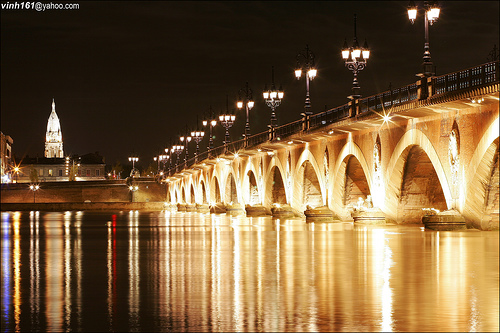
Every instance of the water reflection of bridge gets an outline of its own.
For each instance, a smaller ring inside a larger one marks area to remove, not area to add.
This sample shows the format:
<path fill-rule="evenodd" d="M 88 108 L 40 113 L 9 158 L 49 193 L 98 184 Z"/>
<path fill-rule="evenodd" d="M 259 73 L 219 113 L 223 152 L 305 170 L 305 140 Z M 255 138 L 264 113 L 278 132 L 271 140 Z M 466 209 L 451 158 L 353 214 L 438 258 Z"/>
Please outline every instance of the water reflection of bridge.
<path fill-rule="evenodd" d="M 303 118 L 268 131 L 201 153 L 196 161 L 190 158 L 177 172 L 171 169 L 168 179 L 168 201 L 172 203 L 201 204 L 221 204 L 260 205 L 269 208 L 274 204 L 287 204 L 302 213 L 307 207 L 327 206 L 343 219 L 350 219 L 350 209 L 362 198 L 372 197 L 373 204 L 384 212 L 389 220 L 399 223 L 420 223 L 424 207 L 440 210 L 455 209 L 462 213 L 470 224 L 482 229 L 498 229 L 499 199 L 499 61 L 441 76 L 424 78 L 407 86 L 350 102 L 345 105 Z"/>

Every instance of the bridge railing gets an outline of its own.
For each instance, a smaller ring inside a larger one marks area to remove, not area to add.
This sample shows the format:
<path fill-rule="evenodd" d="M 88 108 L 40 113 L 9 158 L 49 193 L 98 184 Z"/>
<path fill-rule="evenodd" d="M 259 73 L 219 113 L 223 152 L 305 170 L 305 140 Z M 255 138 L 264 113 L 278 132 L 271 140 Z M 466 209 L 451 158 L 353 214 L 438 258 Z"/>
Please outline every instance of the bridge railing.
<path fill-rule="evenodd" d="M 418 99 L 418 87 L 417 83 L 413 83 L 403 87 L 390 90 L 375 95 L 360 99 L 359 103 L 360 105 L 359 109 L 359 113 L 362 114 L 373 111 L 380 112 L 391 107 L 404 104 Z"/>
<path fill-rule="evenodd" d="M 325 125 L 330 124 L 349 117 L 350 105 L 346 104 L 339 107 L 332 109 L 316 114 L 310 115 L 309 127 L 314 128 Z"/>
<path fill-rule="evenodd" d="M 381 112 L 395 106 L 400 106 L 418 100 L 420 96 L 427 96 L 427 93 L 423 94 L 419 90 L 425 88 L 430 84 L 430 97 L 443 95 L 447 93 L 464 91 L 492 84 L 499 81 L 499 61 L 495 61 L 441 76 L 433 77 L 425 84 L 412 83 L 406 86 L 385 91 L 381 93 L 358 100 L 359 111 L 358 115 L 367 114 L 371 112 Z M 309 116 L 308 120 L 304 118 L 274 128 L 274 133 L 270 130 L 250 136 L 246 139 L 239 140 L 204 152 L 195 157 L 191 158 L 184 163 L 180 163 L 178 167 L 173 166 L 166 172 L 170 175 L 191 166 L 208 158 L 215 158 L 230 152 L 234 153 L 242 149 L 254 146 L 270 141 L 287 137 L 308 130 L 308 131 L 340 121 L 350 116 L 352 107 L 350 103 Z"/>
<path fill-rule="evenodd" d="M 247 147 L 250 147 L 258 145 L 263 143 L 267 141 L 269 141 L 270 137 L 269 135 L 269 131 L 265 131 L 248 137 Z"/>
<path fill-rule="evenodd" d="M 303 130 L 303 120 L 301 119 L 296 121 L 276 127 L 275 130 L 275 137 L 280 139 L 285 138 L 291 135 L 299 133 Z"/>
<path fill-rule="evenodd" d="M 499 61 L 491 62 L 478 66 L 441 76 L 435 78 L 432 87 L 432 95 L 439 95 L 451 92 L 470 89 L 490 84 L 499 80 Z"/>

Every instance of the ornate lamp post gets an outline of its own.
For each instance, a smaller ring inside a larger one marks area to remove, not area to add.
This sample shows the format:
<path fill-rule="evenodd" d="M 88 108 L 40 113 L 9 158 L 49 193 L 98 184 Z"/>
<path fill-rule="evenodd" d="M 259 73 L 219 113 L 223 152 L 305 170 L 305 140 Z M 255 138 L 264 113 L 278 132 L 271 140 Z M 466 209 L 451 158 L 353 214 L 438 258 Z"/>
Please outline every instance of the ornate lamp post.
<path fill-rule="evenodd" d="M 175 153 L 177 154 L 176 165 L 175 163 L 176 169 L 176 171 L 178 171 L 178 167 L 180 154 L 181 154 L 184 148 L 184 146 L 182 145 L 175 145 L 170 149 L 171 153 Z"/>
<path fill-rule="evenodd" d="M 248 82 L 246 82 L 245 88 L 240 89 L 238 94 L 238 98 L 237 105 L 238 109 L 242 109 L 244 105 L 245 106 L 246 114 L 245 136 L 245 140 L 250 134 L 249 113 L 249 112 L 253 107 L 254 106 L 254 102 L 252 98 L 252 91 L 248 86 Z"/>
<path fill-rule="evenodd" d="M 356 29 L 356 15 L 354 15 L 354 37 L 352 46 L 348 47 L 346 40 L 344 46 L 342 50 L 342 58 L 344 59 L 346 67 L 353 72 L 354 77 L 353 79 L 352 96 L 349 96 L 350 99 L 356 100 L 362 96 L 358 93 L 360 88 L 357 77 L 359 71 L 363 70 L 366 66 L 367 61 L 370 55 L 370 53 L 366 39 L 363 47 L 360 47 L 357 40 Z"/>
<path fill-rule="evenodd" d="M 309 87 L 311 81 L 315 78 L 317 74 L 317 70 L 315 67 L 315 57 L 313 52 L 309 50 L 308 45 L 306 45 L 305 51 L 300 53 L 296 55 L 297 63 L 295 74 L 298 81 L 301 77 L 303 72 L 305 72 L 306 86 L 305 112 L 305 115 L 308 116 L 312 114 L 311 107 Z"/>
<path fill-rule="evenodd" d="M 210 108 L 210 116 L 209 114 L 210 120 L 203 120 L 203 126 L 205 126 L 209 125 L 209 135 L 210 133 L 209 141 L 209 145 L 208 147 L 209 151 L 213 149 L 213 139 L 212 128 L 217 125 L 217 121 L 213 114 L 211 107 Z"/>
<path fill-rule="evenodd" d="M 280 105 L 283 98 L 284 94 L 283 90 L 281 86 L 278 90 L 275 88 L 274 77 L 274 67 L 272 67 L 272 82 L 271 89 L 268 90 L 266 85 L 263 92 L 263 97 L 265 101 L 267 106 L 271 108 L 271 121 L 270 125 L 273 130 L 277 125 L 277 119 L 275 109 Z"/>
<path fill-rule="evenodd" d="M 187 134 L 188 132 L 187 127 L 186 125 L 186 134 L 185 136 L 181 136 L 180 139 L 180 140 L 182 144 L 185 140 L 185 152 L 184 161 L 185 167 L 187 167 L 188 151 L 188 145 L 192 138 Z"/>
<path fill-rule="evenodd" d="M 235 120 L 235 115 L 229 112 L 228 105 L 228 97 L 226 94 L 226 113 L 219 115 L 219 121 L 221 124 L 225 129 L 225 136 L 224 145 L 225 145 L 229 144 L 230 140 L 229 133 L 229 128 L 234 124 Z M 249 127 L 248 118 L 248 108 L 247 111 L 247 124 Z M 246 130 L 245 128 L 245 132 L 246 134 Z"/>
<path fill-rule="evenodd" d="M 157 166 L 158 174 L 162 174 L 163 172 L 163 170 L 165 166 L 165 164 L 169 157 L 170 156 L 165 154 L 161 154 L 156 157 L 152 158 L 155 159 L 153 160 L 158 162 L 158 168 Z M 163 164 L 163 168 L 161 171 L 160 168 L 160 162 L 164 163 Z M 165 149 L 165 152 L 168 153 L 168 149 L 169 148 Z"/>
<path fill-rule="evenodd" d="M 230 141 L 229 133 L 229 129 L 234 123 L 235 119 L 235 115 L 228 113 L 224 113 L 226 114 L 222 114 L 219 116 L 219 120 L 221 124 L 225 129 L 225 139 L 224 144 L 227 145 Z"/>
<path fill-rule="evenodd" d="M 200 131 L 197 127 L 197 130 L 191 132 L 191 136 L 194 140 L 196 143 L 195 162 L 196 163 L 198 162 L 199 146 L 199 142 L 202 141 L 203 138 L 205 133 L 203 132 L 205 131 Z M 198 124 L 198 121 L 197 122 Z"/>
<path fill-rule="evenodd" d="M 425 11 L 424 19 L 425 33 L 424 53 L 423 58 L 423 73 L 417 75 L 423 77 L 428 77 L 434 75 L 433 68 L 433 64 L 431 60 L 430 50 L 429 43 L 429 30 L 428 26 L 433 24 L 439 17 L 440 9 L 436 1 L 424 1 L 423 7 Z M 417 16 L 418 8 L 415 4 L 414 1 L 410 1 L 407 11 L 410 22 L 413 24 Z"/>

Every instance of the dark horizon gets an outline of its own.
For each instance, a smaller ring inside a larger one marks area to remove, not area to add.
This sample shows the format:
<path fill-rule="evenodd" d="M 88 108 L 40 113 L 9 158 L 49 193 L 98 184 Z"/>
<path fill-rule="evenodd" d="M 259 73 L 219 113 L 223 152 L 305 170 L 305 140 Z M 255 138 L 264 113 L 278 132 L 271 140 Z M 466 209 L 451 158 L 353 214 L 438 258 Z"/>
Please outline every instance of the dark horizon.
<path fill-rule="evenodd" d="M 226 94 L 231 112 L 234 108 L 238 92 L 248 81 L 256 104 L 250 113 L 251 135 L 266 130 L 271 112 L 262 99 L 263 87 L 271 84 L 271 66 L 275 71 L 275 84 L 283 86 L 285 97 L 277 112 L 281 124 L 299 119 L 304 108 L 305 80 L 295 80 L 293 73 L 297 55 L 308 45 L 314 53 L 319 76 L 311 83 L 312 111 L 316 113 L 345 104 L 352 88 L 352 72 L 345 68 L 340 52 L 345 40 L 351 45 L 353 37 L 353 15 L 357 14 L 357 37 L 360 44 L 367 40 L 371 53 L 367 66 L 358 76 L 363 97 L 415 82 L 417 73 L 421 72 L 424 38 L 422 10 L 412 26 L 406 12 L 408 1 L 354 2 L 81 2 L 78 10 L 53 10 L 41 12 L 25 10 L 2 10 L 1 35 L 1 114 L 2 132 L 14 138 L 13 153 L 17 158 L 43 156 L 45 131 L 53 97 L 61 124 L 65 155 L 100 152 L 109 167 L 119 160 L 125 166 L 131 153 L 140 157 L 138 165 L 145 169 L 159 151 L 171 146 L 187 125 L 191 131 L 199 127 L 210 105 L 216 114 L 226 109 Z M 441 12 L 439 20 L 430 27 L 430 49 L 437 76 L 486 63 L 494 46 L 499 44 L 499 3 L 487 1 L 440 2 Z M 245 122 L 244 112 L 236 111 L 237 121 L 231 132 L 231 141 L 241 138 Z M 215 146 L 221 145 L 223 128 L 217 125 Z M 192 157 L 196 145 L 192 141 L 189 152 Z M 202 150 L 209 144 L 206 138 L 200 144 Z"/>

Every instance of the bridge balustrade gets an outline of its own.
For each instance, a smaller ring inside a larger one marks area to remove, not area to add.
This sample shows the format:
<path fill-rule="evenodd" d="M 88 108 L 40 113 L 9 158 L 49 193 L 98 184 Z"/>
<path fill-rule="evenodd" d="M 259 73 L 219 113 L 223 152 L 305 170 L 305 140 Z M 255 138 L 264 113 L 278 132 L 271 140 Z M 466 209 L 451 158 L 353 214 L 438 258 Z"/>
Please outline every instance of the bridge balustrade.
<path fill-rule="evenodd" d="M 359 103 L 360 115 L 371 111 L 382 112 L 386 107 L 386 109 L 394 106 L 401 105 L 405 103 L 417 100 L 418 96 L 418 86 L 415 82 L 404 87 L 390 90 L 381 93 L 376 95 L 360 99 Z"/>
<path fill-rule="evenodd" d="M 269 131 L 250 136 L 245 140 L 239 140 L 204 152 L 198 155 L 197 161 L 200 162 L 208 158 L 214 158 L 230 152 L 234 152 L 277 139 L 282 139 L 292 135 L 311 130 L 348 118 L 351 106 L 346 104 L 329 110 L 309 116 L 308 126 L 304 126 L 304 119 L 297 120 L 274 128 L 274 136 L 271 136 Z M 499 81 L 499 61 L 494 61 L 482 65 L 440 76 L 430 78 L 431 92 L 430 97 L 477 88 L 491 84 Z M 412 83 L 406 86 L 385 91 L 381 93 L 358 100 L 359 114 L 367 114 L 371 112 L 381 112 L 390 107 L 399 106 L 418 100 L 420 85 L 416 83 Z M 179 165 L 179 169 L 192 166 L 196 161 L 194 157 Z M 168 169 L 168 175 L 176 173 L 176 167 Z"/>
<path fill-rule="evenodd" d="M 265 142 L 269 140 L 269 131 L 265 131 L 267 132 L 262 132 L 255 135 L 249 136 L 247 144 L 248 147 L 256 146 L 257 145 Z"/>
<path fill-rule="evenodd" d="M 349 110 L 350 108 L 348 104 L 346 104 L 339 107 L 332 109 L 316 114 L 311 115 L 310 120 L 310 128 L 314 128 L 322 126 L 333 123 L 346 118 L 349 116 Z"/>
<path fill-rule="evenodd" d="M 275 129 L 277 139 L 278 138 L 284 138 L 294 134 L 299 133 L 302 131 L 303 122 L 302 119 L 296 121 L 280 126 Z"/>
<path fill-rule="evenodd" d="M 473 88 L 499 81 L 498 80 L 499 68 L 499 62 L 496 61 L 456 72 L 433 78 L 433 95 L 439 95 L 451 92 Z"/>
<path fill-rule="evenodd" d="M 244 139 L 242 140 L 238 140 L 227 144 L 226 148 L 226 152 L 236 152 L 244 148 L 245 148 L 245 141 Z"/>

